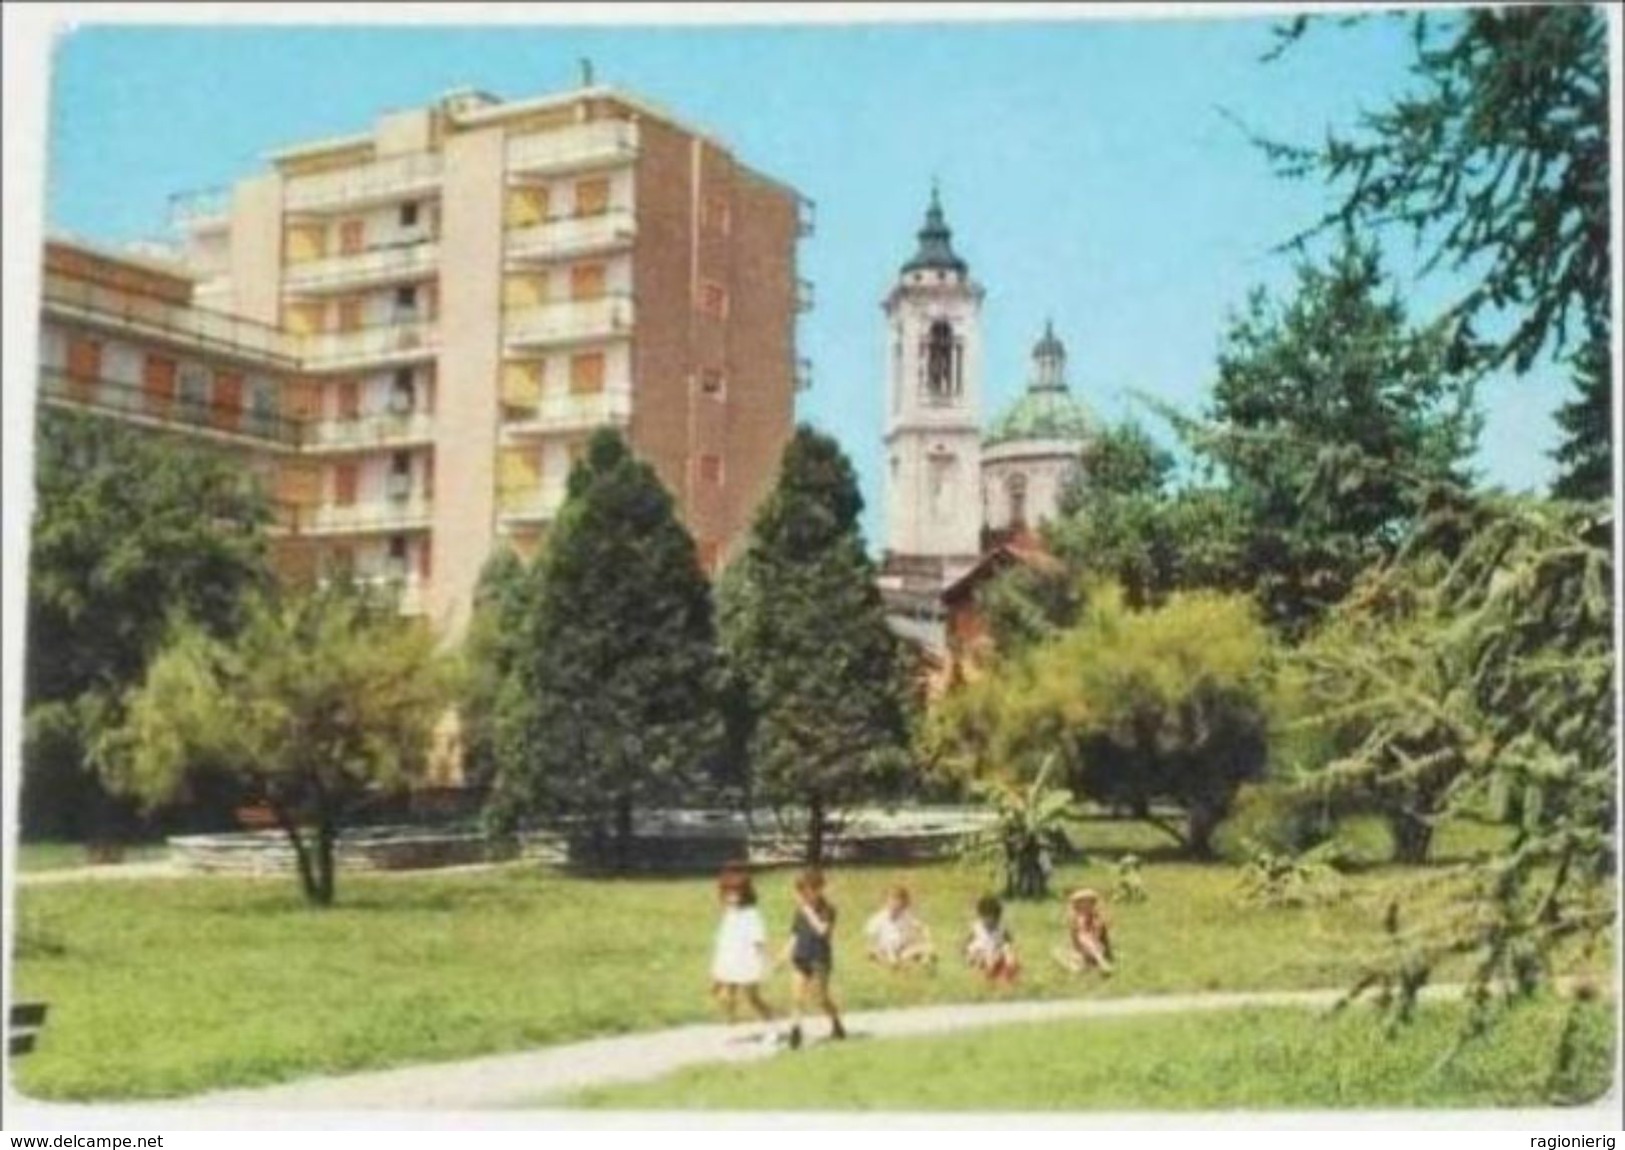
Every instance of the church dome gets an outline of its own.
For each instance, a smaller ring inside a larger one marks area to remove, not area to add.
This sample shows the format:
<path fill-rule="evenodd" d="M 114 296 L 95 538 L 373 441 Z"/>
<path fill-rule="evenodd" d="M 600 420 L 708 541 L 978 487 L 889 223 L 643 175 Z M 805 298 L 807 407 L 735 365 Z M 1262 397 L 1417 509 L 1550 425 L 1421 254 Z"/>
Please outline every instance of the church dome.
<path fill-rule="evenodd" d="M 1033 370 L 1026 393 L 994 420 L 984 436 L 983 443 L 988 446 L 1023 441 L 1069 441 L 1081 444 L 1095 435 L 1095 420 L 1085 405 L 1070 394 L 1065 377 L 1065 348 L 1054 332 L 1052 324 L 1047 321 L 1044 333 L 1033 349 Z"/>

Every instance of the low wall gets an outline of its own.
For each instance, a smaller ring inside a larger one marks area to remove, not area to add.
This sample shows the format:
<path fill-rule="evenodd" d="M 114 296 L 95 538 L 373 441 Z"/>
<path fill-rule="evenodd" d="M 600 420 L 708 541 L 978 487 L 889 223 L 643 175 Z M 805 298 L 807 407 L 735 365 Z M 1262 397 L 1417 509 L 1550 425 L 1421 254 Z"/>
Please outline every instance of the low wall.
<path fill-rule="evenodd" d="M 379 871 L 434 868 L 521 859 L 556 868 L 583 865 L 592 856 L 583 837 L 567 829 L 521 831 L 514 842 L 496 842 L 476 828 L 404 826 L 358 828 L 341 835 L 334 854 L 340 871 Z M 727 812 L 675 811 L 644 817 L 635 823 L 631 869 L 655 873 L 691 873 L 711 871 L 731 861 L 762 867 L 800 863 L 805 837 L 797 827 Z M 893 812 L 859 812 L 828 836 L 824 852 L 830 862 L 888 864 L 923 862 L 953 856 L 967 835 L 986 822 L 981 812 L 960 809 Z M 247 831 L 221 834 L 176 836 L 167 839 L 171 862 L 186 872 L 254 875 L 292 873 L 297 867 L 294 851 L 281 831 Z"/>

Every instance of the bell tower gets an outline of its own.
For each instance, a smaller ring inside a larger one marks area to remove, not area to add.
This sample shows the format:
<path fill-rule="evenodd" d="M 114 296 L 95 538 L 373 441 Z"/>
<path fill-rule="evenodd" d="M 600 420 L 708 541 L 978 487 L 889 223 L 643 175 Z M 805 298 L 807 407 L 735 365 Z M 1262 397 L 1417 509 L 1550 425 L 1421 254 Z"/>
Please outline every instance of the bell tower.
<path fill-rule="evenodd" d="M 980 423 L 982 344 L 980 319 L 984 289 L 971 279 L 967 263 L 955 253 L 935 185 L 914 254 L 904 265 L 882 305 L 888 322 L 888 390 L 884 440 L 886 448 L 886 570 L 921 583 L 931 580 L 942 586 L 978 560 L 980 541 Z"/>

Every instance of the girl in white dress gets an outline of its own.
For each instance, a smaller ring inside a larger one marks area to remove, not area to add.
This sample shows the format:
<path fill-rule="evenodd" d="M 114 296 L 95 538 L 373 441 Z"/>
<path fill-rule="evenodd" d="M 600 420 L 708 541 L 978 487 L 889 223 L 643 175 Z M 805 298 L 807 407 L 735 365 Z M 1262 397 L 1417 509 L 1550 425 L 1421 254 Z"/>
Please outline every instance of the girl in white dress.
<path fill-rule="evenodd" d="M 742 993 L 762 1020 L 772 1019 L 772 1012 L 761 997 L 760 984 L 766 972 L 766 927 L 756 904 L 756 894 L 749 875 L 738 869 L 728 868 L 719 877 L 719 895 L 724 909 L 716 936 L 712 968 L 712 993 L 723 1006 L 729 1024 L 736 1020 L 739 997 Z"/>

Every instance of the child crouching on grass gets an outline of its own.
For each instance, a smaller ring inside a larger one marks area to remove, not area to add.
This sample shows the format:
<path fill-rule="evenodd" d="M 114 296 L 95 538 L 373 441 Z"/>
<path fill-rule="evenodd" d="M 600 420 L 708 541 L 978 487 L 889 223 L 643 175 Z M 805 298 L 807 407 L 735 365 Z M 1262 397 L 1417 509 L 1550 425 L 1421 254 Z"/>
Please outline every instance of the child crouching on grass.
<path fill-rule="evenodd" d="M 937 956 L 927 927 L 913 911 L 910 893 L 906 887 L 898 886 L 892 890 L 886 902 L 866 923 L 864 929 L 870 959 L 894 970 L 910 965 L 922 965 L 934 971 Z"/>
<path fill-rule="evenodd" d="M 712 994 L 723 1007 L 729 1025 L 736 1020 L 739 996 L 743 995 L 760 1018 L 765 1021 L 772 1018 L 771 1010 L 761 997 L 760 986 L 767 964 L 766 945 L 767 935 L 750 876 L 736 866 L 723 870 L 718 881 L 719 897 L 723 905 L 723 912 L 716 936 L 712 966 Z"/>
<path fill-rule="evenodd" d="M 1004 925 L 1002 919 L 1002 905 L 999 899 L 989 894 L 978 900 L 976 914 L 965 949 L 966 962 L 974 969 L 981 971 L 990 982 L 1013 983 L 1019 975 L 1020 963 L 1015 947 L 1013 935 Z"/>
<path fill-rule="evenodd" d="M 1093 968 L 1108 978 L 1114 971 L 1109 924 L 1099 904 L 1099 895 L 1091 889 L 1079 889 L 1069 896 L 1067 917 L 1068 943 L 1054 952 L 1062 965 L 1074 973 L 1083 973 Z"/>
<path fill-rule="evenodd" d="M 831 1039 L 843 1039 L 847 1036 L 836 1005 L 830 993 L 829 982 L 833 966 L 833 934 L 836 918 L 835 908 L 824 897 L 824 879 L 820 871 L 815 868 L 803 872 L 794 885 L 797 906 L 785 955 L 792 967 L 793 1015 L 787 1042 L 792 1049 L 798 1049 L 803 1041 L 801 1019 L 809 998 L 815 1001 L 831 1021 Z"/>

